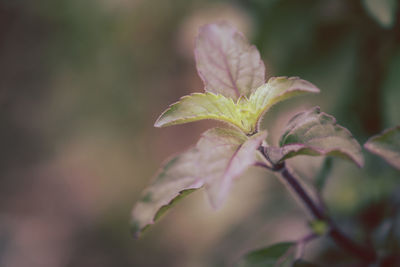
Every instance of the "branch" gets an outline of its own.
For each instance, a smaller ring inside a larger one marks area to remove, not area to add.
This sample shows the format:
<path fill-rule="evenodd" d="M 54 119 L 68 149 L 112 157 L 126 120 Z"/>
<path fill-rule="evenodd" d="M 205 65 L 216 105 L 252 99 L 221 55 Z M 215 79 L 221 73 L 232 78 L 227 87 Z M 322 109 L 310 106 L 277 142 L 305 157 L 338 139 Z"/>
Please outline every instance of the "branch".
<path fill-rule="evenodd" d="M 316 219 L 324 221 L 329 225 L 330 230 L 328 234 L 337 244 L 354 255 L 367 262 L 374 262 L 376 259 L 376 255 L 375 251 L 367 247 L 360 245 L 356 243 L 342 232 L 337 227 L 329 217 L 329 216 L 322 211 L 314 202 L 294 176 L 293 176 L 285 166 L 280 173 L 296 194 L 303 202 L 310 212 Z"/>
<path fill-rule="evenodd" d="M 284 180 L 296 195 L 303 203 L 315 219 L 321 220 L 328 224 L 330 230 L 327 234 L 341 247 L 355 256 L 368 263 L 374 262 L 376 260 L 377 256 L 374 250 L 370 248 L 356 243 L 342 232 L 337 227 L 332 220 L 312 199 L 299 182 L 297 178 L 289 171 L 284 162 L 277 165 L 272 165 L 275 167 L 269 169 L 279 173 Z M 271 162 L 266 154 L 262 153 L 267 160 Z"/>

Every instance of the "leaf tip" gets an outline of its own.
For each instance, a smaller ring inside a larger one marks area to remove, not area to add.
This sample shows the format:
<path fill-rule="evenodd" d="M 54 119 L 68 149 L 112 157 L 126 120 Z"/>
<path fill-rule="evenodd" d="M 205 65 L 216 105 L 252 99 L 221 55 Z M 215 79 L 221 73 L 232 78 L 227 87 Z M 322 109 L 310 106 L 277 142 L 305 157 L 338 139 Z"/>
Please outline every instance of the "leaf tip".
<path fill-rule="evenodd" d="M 212 208 L 214 211 L 218 211 L 221 210 L 221 209 L 223 205 L 223 201 L 220 199 L 210 199 L 210 204 Z"/>
<path fill-rule="evenodd" d="M 166 117 L 166 113 L 167 115 L 168 111 L 170 111 L 172 104 L 168 109 L 163 112 L 157 119 L 154 124 L 154 127 L 159 128 L 166 126 L 167 126 L 167 122 L 168 123 L 165 119 Z"/>
<path fill-rule="evenodd" d="M 359 155 L 361 156 L 357 159 L 353 159 L 353 160 L 356 164 L 358 168 L 363 168 L 364 166 L 364 159 L 362 155 Z"/>
<path fill-rule="evenodd" d="M 204 25 L 200 27 L 195 42 L 195 56 L 197 71 L 205 86 L 205 91 L 219 93 L 235 100 L 242 95 L 249 95 L 253 89 L 262 85 L 265 81 L 265 66 L 256 47 L 251 45 L 243 34 L 238 31 L 231 23 L 222 20 L 213 23 Z M 240 63 L 236 63 L 236 58 L 241 58 Z"/>
<path fill-rule="evenodd" d="M 320 90 L 317 86 L 310 82 L 306 80 L 302 79 L 299 77 L 290 77 L 289 80 L 293 81 L 295 84 L 295 82 L 299 82 L 301 85 L 298 86 L 301 88 L 305 88 L 306 90 L 307 91 L 311 93 L 319 93 L 320 91 Z"/>
<path fill-rule="evenodd" d="M 163 125 L 161 121 L 159 120 L 161 119 L 157 119 L 155 123 L 154 122 L 154 127 L 159 128 L 161 128 Z"/>
<path fill-rule="evenodd" d="M 215 193 L 215 189 L 212 185 L 208 184 L 205 188 L 207 193 L 208 198 L 211 208 L 215 211 L 219 211 L 222 207 L 226 197 L 227 196 L 220 191 Z"/>
<path fill-rule="evenodd" d="M 154 127 L 159 128 L 171 125 L 171 118 L 170 116 L 173 111 L 176 110 L 178 102 L 172 104 L 159 116 L 154 124 Z M 181 100 L 183 98 L 182 96 Z"/>
<path fill-rule="evenodd" d="M 306 83 L 308 88 L 309 88 L 309 92 L 314 93 L 320 93 L 320 89 L 315 85 L 312 83 L 305 80 L 302 81 L 305 83 Z"/>

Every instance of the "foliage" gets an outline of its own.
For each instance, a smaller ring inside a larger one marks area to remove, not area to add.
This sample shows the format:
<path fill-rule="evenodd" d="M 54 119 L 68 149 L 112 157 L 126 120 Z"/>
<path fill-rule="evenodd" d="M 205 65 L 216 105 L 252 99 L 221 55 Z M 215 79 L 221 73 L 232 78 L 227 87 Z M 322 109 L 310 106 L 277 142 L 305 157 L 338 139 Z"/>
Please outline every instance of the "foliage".
<path fill-rule="evenodd" d="M 195 53 L 198 72 L 204 83 L 206 93 L 197 93 L 183 97 L 177 102 L 169 107 L 156 121 L 155 126 L 160 127 L 208 119 L 226 122 L 229 128 L 213 128 L 204 133 L 194 148 L 174 157 L 166 163 L 153 182 L 143 193 L 142 197 L 133 209 L 132 220 L 135 236 L 153 223 L 171 206 L 194 190 L 204 187 L 214 208 L 220 208 L 226 198 L 233 181 L 250 166 L 260 166 L 275 172 L 285 181 L 304 203 L 316 220 L 310 223 L 312 235 L 294 243 L 282 243 L 248 253 L 238 266 L 313 266 L 301 260 L 305 244 L 318 236 L 328 235 L 340 246 L 348 251 L 365 263 L 377 262 L 377 254 L 371 247 L 355 242 L 338 229 L 321 203 L 316 203 L 286 166 L 285 160 L 299 155 L 318 156 L 330 156 L 348 159 L 361 168 L 364 163 L 361 147 L 349 130 L 337 124 L 334 117 L 320 111 L 319 106 L 296 115 L 290 120 L 280 140 L 279 147 L 269 146 L 266 141 L 267 132 L 261 129 L 260 121 L 272 105 L 291 97 L 308 93 L 316 93 L 320 90 L 309 82 L 296 77 L 272 77 L 265 83 L 265 69 L 257 49 L 249 44 L 245 38 L 226 22 L 204 25 L 197 36 Z M 372 152 L 382 156 L 393 165 L 398 167 L 399 152 L 397 147 L 399 138 L 398 133 L 399 127 L 371 139 L 365 146 Z M 294 255 L 297 246 L 299 251 Z"/>
<path fill-rule="evenodd" d="M 216 95 L 210 92 L 202 93 L 196 93 L 189 96 L 182 97 L 177 103 L 171 105 L 158 119 L 155 124 L 156 127 L 160 127 L 184 123 L 206 119 L 212 119 L 226 122 L 241 130 L 246 134 L 254 134 L 258 130 L 261 119 L 263 115 L 270 107 L 279 102 L 294 96 L 309 93 L 315 93 L 320 92 L 315 86 L 308 82 L 295 77 L 290 78 L 284 77 L 276 77 L 269 80 L 269 81 L 255 90 L 255 92 L 250 94 L 249 98 L 243 95 L 236 102 L 231 98 L 224 96 L 230 94 L 230 90 L 225 90 L 222 94 Z"/>
<path fill-rule="evenodd" d="M 284 133 L 281 137 L 280 148 L 268 147 L 267 151 L 269 157 L 275 164 L 292 157 L 299 155 L 309 155 L 313 156 L 320 155 L 329 155 L 342 157 L 354 161 L 360 168 L 363 164 L 363 158 L 360 146 L 347 129 L 341 126 L 336 124 L 336 120 L 331 116 L 320 111 L 320 107 L 315 107 L 310 110 L 297 114 L 290 120 Z"/>
<path fill-rule="evenodd" d="M 364 144 L 365 148 L 369 150 L 370 152 L 375 154 L 385 159 L 389 163 L 396 168 L 400 170 L 400 126 L 398 126 L 393 128 L 385 130 L 384 132 L 378 135 L 371 137 L 368 142 Z"/>
<path fill-rule="evenodd" d="M 219 208 L 226 197 L 233 179 L 242 173 L 246 168 L 255 163 L 256 159 L 256 151 L 262 141 L 266 136 L 266 132 L 261 132 L 248 138 L 240 132 L 228 129 L 218 128 L 214 128 L 204 133 L 195 147 L 179 155 L 175 156 L 166 163 L 150 187 L 144 191 L 141 200 L 137 203 L 133 212 L 133 230 L 136 235 L 158 219 L 162 214 L 178 200 L 204 185 L 208 193 L 210 200 L 214 207 Z"/>

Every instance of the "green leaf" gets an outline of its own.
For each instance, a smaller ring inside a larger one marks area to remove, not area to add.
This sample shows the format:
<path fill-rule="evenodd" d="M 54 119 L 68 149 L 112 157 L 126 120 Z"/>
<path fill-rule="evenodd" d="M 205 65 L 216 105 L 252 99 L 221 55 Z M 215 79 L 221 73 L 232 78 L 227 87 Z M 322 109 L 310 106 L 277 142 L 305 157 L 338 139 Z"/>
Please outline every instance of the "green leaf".
<path fill-rule="evenodd" d="M 158 119 L 155 124 L 156 127 L 161 127 L 207 119 L 212 119 L 226 122 L 247 134 L 251 134 L 257 131 L 258 125 L 264 113 L 273 105 L 288 98 L 307 93 L 315 93 L 319 92 L 318 88 L 306 81 L 295 77 L 290 78 L 284 77 L 276 77 L 270 79 L 267 83 L 256 89 L 249 99 L 245 97 L 240 97 L 236 103 L 230 98 L 225 97 L 221 95 L 216 95 L 212 93 L 197 93 L 183 97 L 176 103 L 171 105 Z"/>
<path fill-rule="evenodd" d="M 374 136 L 367 141 L 364 145 L 365 148 L 371 152 L 381 157 L 394 167 L 400 170 L 400 125 L 393 128 L 385 130 L 383 133 Z"/>
<path fill-rule="evenodd" d="M 195 147 L 169 160 L 160 171 L 150 186 L 144 190 L 141 198 L 136 204 L 132 212 L 132 220 L 133 230 L 136 236 L 152 224 L 174 204 L 179 200 L 188 194 L 201 187 L 205 186 L 212 205 L 216 208 L 220 208 L 228 194 L 231 185 L 234 178 L 238 177 L 241 173 L 256 162 L 256 152 L 261 143 L 266 137 L 266 132 L 262 132 L 249 137 L 235 130 L 219 128 L 215 128 L 205 132 L 197 143 Z"/>
<path fill-rule="evenodd" d="M 247 96 L 256 88 L 262 85 L 265 81 L 265 68 L 264 64 L 260 58 L 260 54 L 255 46 L 249 44 L 245 37 L 234 28 L 225 22 L 221 22 L 213 24 L 209 24 L 200 28 L 196 43 L 195 51 L 196 63 L 199 74 L 205 85 L 205 90 L 211 92 L 229 97 L 235 100 L 242 96 Z"/>
<path fill-rule="evenodd" d="M 268 155 L 274 164 L 297 155 L 308 155 L 312 156 L 325 155 L 329 155 L 341 157 L 352 161 L 360 167 L 364 164 L 360 146 L 347 129 L 337 124 L 335 118 L 325 113 L 321 112 L 319 106 L 312 109 L 295 115 L 289 122 L 285 132 L 282 136 L 280 142 L 280 148 L 269 147 L 267 150 Z"/>
<path fill-rule="evenodd" d="M 250 110 L 252 110 L 255 115 L 254 122 L 258 123 L 265 112 L 271 107 L 277 103 L 285 100 L 289 98 L 301 95 L 308 93 L 319 93 L 319 89 L 314 85 L 307 81 L 301 79 L 297 77 L 271 77 L 268 82 L 257 89 L 250 97 L 248 102 L 251 107 Z"/>
<path fill-rule="evenodd" d="M 363 0 L 363 3 L 364 7 L 371 17 L 373 17 L 377 22 L 381 24 L 381 26 L 387 28 L 391 28 L 394 24 L 396 18 L 396 14 L 397 10 L 398 0 Z"/>
<path fill-rule="evenodd" d="M 254 127 L 248 124 L 249 120 L 245 118 L 247 113 L 234 103 L 232 99 L 220 95 L 216 95 L 212 93 L 195 93 L 188 96 L 184 96 L 177 102 L 171 105 L 157 120 L 155 124 L 156 127 L 161 127 L 185 123 L 206 119 L 212 119 L 226 122 L 240 129 L 246 133 L 254 131 Z"/>
<path fill-rule="evenodd" d="M 287 266 L 287 267 L 291 266 L 294 259 L 295 247 L 295 243 L 291 242 L 281 242 L 283 243 L 278 243 L 268 247 L 253 251 L 245 255 L 242 259 L 237 266 L 240 267 L 270 267 L 281 266 L 279 267 Z"/>

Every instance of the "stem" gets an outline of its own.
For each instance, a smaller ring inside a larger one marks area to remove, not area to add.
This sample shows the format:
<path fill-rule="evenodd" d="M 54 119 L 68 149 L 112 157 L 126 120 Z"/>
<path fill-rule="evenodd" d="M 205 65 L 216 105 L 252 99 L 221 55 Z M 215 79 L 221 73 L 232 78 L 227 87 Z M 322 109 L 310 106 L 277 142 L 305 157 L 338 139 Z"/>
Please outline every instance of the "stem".
<path fill-rule="evenodd" d="M 345 250 L 349 252 L 366 262 L 370 263 L 376 261 L 376 255 L 375 251 L 368 247 L 363 246 L 356 243 L 342 232 L 337 227 L 328 215 L 316 204 L 298 181 L 296 177 L 287 169 L 284 162 L 274 168 L 275 172 L 279 172 L 284 179 L 290 187 L 299 198 L 304 204 L 311 214 L 317 219 L 323 221 L 329 225 L 329 231 L 327 234 L 341 247 Z"/>
<path fill-rule="evenodd" d="M 283 166 L 281 172 L 281 174 L 285 180 L 289 185 L 291 188 L 304 203 L 306 207 L 310 212 L 316 219 L 324 221 L 326 220 L 326 216 L 322 210 L 317 206 L 308 194 L 297 180 L 289 171 L 285 166 Z"/>

